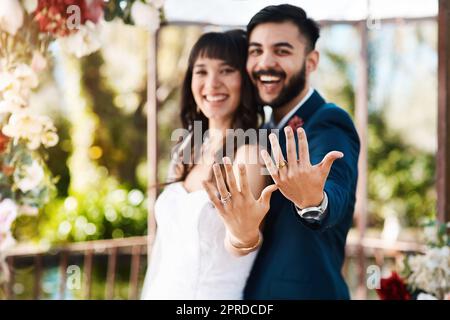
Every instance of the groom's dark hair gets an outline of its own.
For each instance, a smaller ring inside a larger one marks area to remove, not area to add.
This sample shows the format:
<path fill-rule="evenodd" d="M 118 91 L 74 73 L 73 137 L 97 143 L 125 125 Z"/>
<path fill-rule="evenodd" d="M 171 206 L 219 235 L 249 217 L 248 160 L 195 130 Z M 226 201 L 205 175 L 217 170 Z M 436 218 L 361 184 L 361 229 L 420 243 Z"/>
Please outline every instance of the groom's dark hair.
<path fill-rule="evenodd" d="M 273 5 L 265 7 L 252 17 L 247 26 L 247 31 L 248 39 L 250 38 L 250 34 L 257 25 L 267 23 L 274 23 L 291 22 L 297 26 L 301 35 L 305 37 L 307 41 L 307 52 L 315 49 L 316 42 L 320 35 L 320 27 L 313 19 L 309 18 L 304 10 L 299 7 L 287 4 L 283 4 L 281 5 Z"/>

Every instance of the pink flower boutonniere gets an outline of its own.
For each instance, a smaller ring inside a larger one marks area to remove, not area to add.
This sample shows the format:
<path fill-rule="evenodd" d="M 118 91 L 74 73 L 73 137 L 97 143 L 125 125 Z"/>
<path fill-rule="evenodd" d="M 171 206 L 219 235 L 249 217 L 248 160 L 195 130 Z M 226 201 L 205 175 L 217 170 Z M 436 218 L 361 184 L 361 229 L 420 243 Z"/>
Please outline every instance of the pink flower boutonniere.
<path fill-rule="evenodd" d="M 288 127 L 289 126 L 294 130 L 292 131 L 296 131 L 298 128 L 303 126 L 304 122 L 302 118 L 296 115 L 290 119 L 288 123 Z"/>

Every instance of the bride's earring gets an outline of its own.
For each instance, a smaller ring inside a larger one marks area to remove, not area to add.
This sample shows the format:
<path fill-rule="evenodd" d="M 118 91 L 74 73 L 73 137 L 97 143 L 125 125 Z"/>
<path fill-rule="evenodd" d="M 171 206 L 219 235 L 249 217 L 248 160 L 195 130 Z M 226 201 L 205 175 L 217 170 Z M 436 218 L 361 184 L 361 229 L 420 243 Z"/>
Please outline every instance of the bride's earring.
<path fill-rule="evenodd" d="M 199 107 L 200 106 L 196 106 L 196 111 L 197 113 L 201 113 L 201 111 Z"/>

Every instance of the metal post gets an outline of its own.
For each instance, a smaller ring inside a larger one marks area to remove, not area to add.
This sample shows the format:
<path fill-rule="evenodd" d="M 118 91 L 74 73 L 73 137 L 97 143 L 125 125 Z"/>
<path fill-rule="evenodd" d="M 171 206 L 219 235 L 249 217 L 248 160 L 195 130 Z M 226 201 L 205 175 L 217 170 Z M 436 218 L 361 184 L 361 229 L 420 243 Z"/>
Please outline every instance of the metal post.
<path fill-rule="evenodd" d="M 367 153 L 368 108 L 368 32 L 366 22 L 363 21 L 357 24 L 360 35 L 360 53 L 357 62 L 358 69 L 357 74 L 355 113 L 355 121 L 361 142 L 361 146 L 358 167 L 359 174 L 357 188 L 357 194 L 355 208 L 355 216 L 357 228 L 359 235 L 360 244 L 357 255 L 358 265 L 357 271 L 358 275 L 358 286 L 356 296 L 357 299 L 365 299 L 367 295 L 365 279 L 366 281 L 365 258 L 364 248 L 361 244 L 365 234 L 367 219 L 367 178 L 368 174 Z"/>
<path fill-rule="evenodd" d="M 155 221 L 150 217 L 153 213 L 154 205 L 157 195 L 157 191 L 156 184 L 158 183 L 157 170 L 158 160 L 157 109 L 157 100 L 156 95 L 157 83 L 156 66 L 157 52 L 156 47 L 157 37 L 157 33 L 149 32 L 148 56 L 147 93 L 147 146 L 148 168 L 148 259 L 150 256 L 151 245 L 153 242 L 154 236 L 153 232 L 156 228 Z"/>
<path fill-rule="evenodd" d="M 438 219 L 442 222 L 446 222 L 450 221 L 450 31 L 450 0 L 439 0 L 438 30 L 438 140 L 437 163 L 437 193 L 438 199 L 437 207 Z"/>

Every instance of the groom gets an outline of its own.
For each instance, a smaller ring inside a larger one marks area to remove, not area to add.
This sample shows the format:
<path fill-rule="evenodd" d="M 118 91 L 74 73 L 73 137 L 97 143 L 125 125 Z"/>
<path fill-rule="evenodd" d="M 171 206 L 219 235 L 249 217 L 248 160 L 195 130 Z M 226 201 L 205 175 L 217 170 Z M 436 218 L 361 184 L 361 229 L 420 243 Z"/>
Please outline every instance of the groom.
<path fill-rule="evenodd" d="M 268 129 L 280 129 L 279 139 L 271 134 L 270 140 L 273 161 L 267 153 L 262 156 L 278 190 L 272 196 L 269 212 L 264 223 L 264 240 L 247 283 L 244 299 L 350 299 L 349 291 L 341 273 L 345 252 L 346 235 L 352 224 L 357 178 L 357 165 L 360 146 L 358 136 L 351 118 L 344 110 L 332 103 L 327 103 L 317 91 L 310 87 L 310 76 L 316 70 L 319 60 L 319 53 L 314 48 L 319 35 L 319 27 L 301 8 L 290 5 L 279 5 L 264 8 L 253 17 L 247 27 L 249 45 L 248 52 L 247 70 L 256 88 L 261 104 L 272 106 L 273 112 L 271 122 L 264 127 Z"/>

